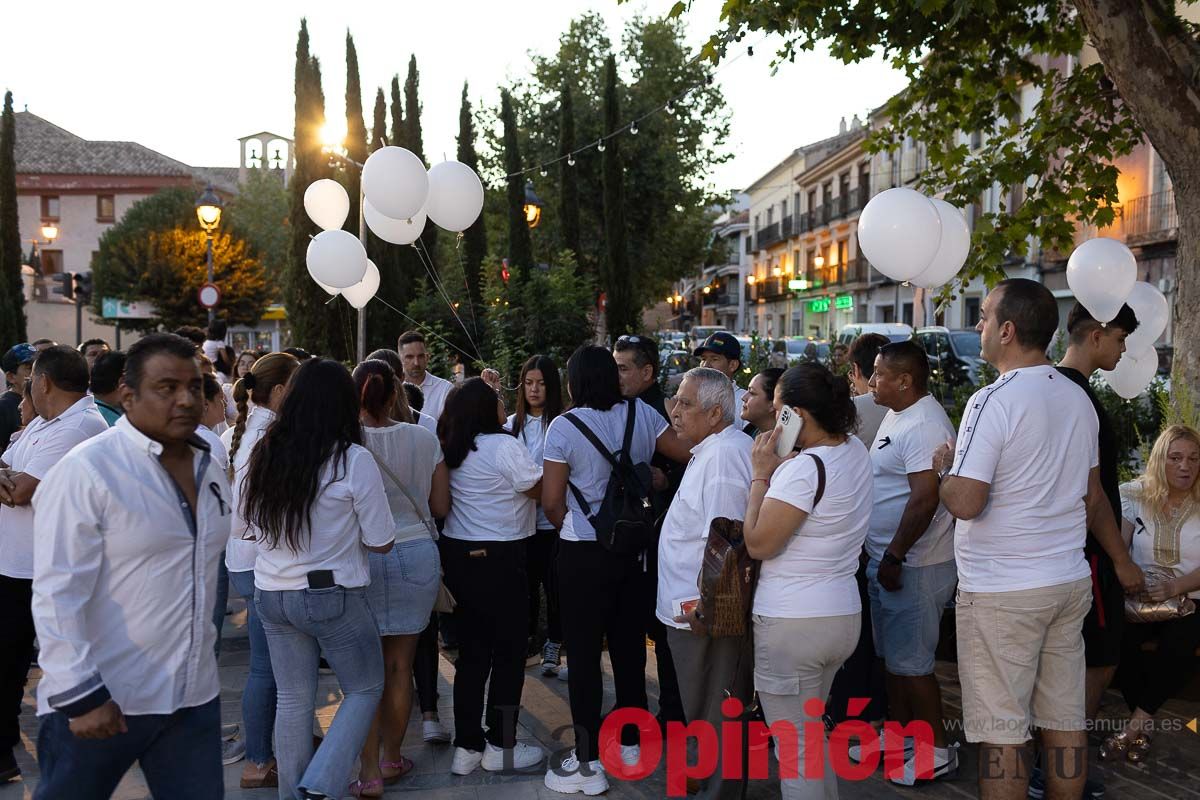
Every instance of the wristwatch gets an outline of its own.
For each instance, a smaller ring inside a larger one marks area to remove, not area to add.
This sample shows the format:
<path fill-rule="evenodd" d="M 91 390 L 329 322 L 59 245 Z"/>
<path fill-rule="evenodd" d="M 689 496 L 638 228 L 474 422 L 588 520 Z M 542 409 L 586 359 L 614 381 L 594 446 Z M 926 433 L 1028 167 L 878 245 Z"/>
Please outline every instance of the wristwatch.
<path fill-rule="evenodd" d="M 885 551 L 881 559 L 881 564 L 886 563 L 894 564 L 898 566 L 902 565 L 905 562 L 906 558 L 899 558 L 890 551 Z"/>

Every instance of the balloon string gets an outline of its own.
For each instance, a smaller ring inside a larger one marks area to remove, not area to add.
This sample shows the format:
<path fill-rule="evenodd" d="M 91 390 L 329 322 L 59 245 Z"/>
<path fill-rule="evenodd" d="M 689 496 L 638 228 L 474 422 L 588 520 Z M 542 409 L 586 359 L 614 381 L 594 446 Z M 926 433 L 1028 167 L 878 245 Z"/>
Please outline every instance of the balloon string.
<path fill-rule="evenodd" d="M 376 295 L 373 299 L 378 301 L 390 309 L 415 325 L 418 329 L 422 329 L 430 335 L 438 339 L 468 358 L 477 361 L 483 360 L 477 356 L 474 357 L 470 354 L 433 330 L 433 329 L 401 311 L 393 306 L 385 300 Z"/>
<path fill-rule="evenodd" d="M 457 236 L 455 249 L 460 270 L 463 278 L 465 292 L 473 328 L 477 340 L 479 338 L 479 334 L 472 296 L 468 279 L 465 270 L 465 261 L 461 247 L 464 237 L 463 232 L 459 232 Z"/>
<path fill-rule="evenodd" d="M 442 296 L 452 314 L 463 330 L 470 344 L 476 353 L 476 360 L 482 361 L 482 357 L 479 351 L 478 345 L 472 337 L 470 332 L 454 307 L 453 303 L 444 287 L 438 279 L 432 266 L 432 261 L 424 247 L 423 242 L 418 238 L 412 245 L 416 251 L 432 282 Z"/>

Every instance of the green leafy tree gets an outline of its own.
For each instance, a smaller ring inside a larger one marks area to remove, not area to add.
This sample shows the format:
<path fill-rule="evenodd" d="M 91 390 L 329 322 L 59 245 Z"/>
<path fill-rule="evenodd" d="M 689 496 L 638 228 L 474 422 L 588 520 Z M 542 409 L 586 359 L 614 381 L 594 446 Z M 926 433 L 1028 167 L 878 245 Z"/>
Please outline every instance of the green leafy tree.
<path fill-rule="evenodd" d="M 508 176 L 506 180 L 506 192 L 508 223 L 508 259 L 514 273 L 523 278 L 534 264 L 530 234 L 524 211 L 525 181 L 518 138 L 518 125 L 511 95 L 507 90 L 503 90 L 501 96 L 501 120 L 503 128 L 504 167 Z"/>
<path fill-rule="evenodd" d="M 609 135 L 603 155 L 604 216 L 606 240 L 606 268 L 603 274 L 607 296 L 605 311 L 607 333 L 612 336 L 639 331 L 641 326 L 639 316 L 641 304 L 635 301 L 631 279 L 625 215 L 624 168 L 620 153 L 620 139 L 614 135 L 621 125 L 615 57 L 610 55 L 605 66 L 604 112 L 605 132 Z"/>
<path fill-rule="evenodd" d="M 26 323 L 24 311 L 24 290 L 21 269 L 23 263 L 16 191 L 15 142 L 16 136 L 12 94 L 9 90 L 5 95 L 2 120 L 0 120 L 0 338 L 0 347 L 6 350 L 13 344 L 26 340 Z"/>
<path fill-rule="evenodd" d="M 456 244 L 456 248 L 461 248 L 460 254 L 465 281 L 471 301 L 475 308 L 480 308 L 482 303 L 481 282 L 481 268 L 487 253 L 486 224 L 482 216 L 463 232 L 461 240 Z M 479 168 L 479 159 L 476 151 L 475 142 L 476 137 L 473 113 L 468 93 L 468 84 L 464 81 L 459 119 L 459 132 L 457 140 L 457 160 L 478 172 Z"/>
<path fill-rule="evenodd" d="M 149 331 L 161 326 L 171 329 L 185 325 L 203 325 L 208 314 L 195 299 L 198 288 L 206 282 L 206 234 L 196 225 L 193 190 L 176 187 L 162 190 L 134 204 L 118 223 L 103 234 L 92 262 L 94 315 L 101 316 L 103 297 L 151 301 L 158 315 L 148 320 L 122 320 L 122 327 Z M 249 241 L 239 234 L 247 225 L 238 217 L 246 206 L 229 207 L 213 240 L 214 278 L 221 291 L 220 314 L 233 324 L 254 325 L 261 317 L 271 297 L 265 265 Z"/>
<path fill-rule="evenodd" d="M 239 193 L 227 207 L 222 220 L 222 227 L 228 227 L 239 238 L 245 239 L 263 266 L 269 301 L 282 301 L 280 278 L 286 270 L 289 242 L 289 195 L 277 171 L 265 169 L 253 169 L 248 172 L 246 181 L 239 187 Z M 190 218 L 180 224 L 191 224 Z"/>
<path fill-rule="evenodd" d="M 821 42 L 848 64 L 882 53 L 909 78 L 908 88 L 886 104 L 889 126 L 871 137 L 871 148 L 888 148 L 906 134 L 925 144 L 929 165 L 920 186 L 945 191 L 948 202 L 968 206 L 991 186 L 1023 186 L 1020 205 L 982 216 L 974 228 L 971 256 L 960 278 L 997 279 L 1007 255 L 1025 255 L 1030 239 L 1061 253 L 1070 252 L 1077 223 L 1103 227 L 1113 221 L 1118 200 L 1116 160 L 1130 152 L 1144 134 L 1162 159 L 1172 179 L 1179 224 L 1176 270 L 1179 277 L 1175 316 L 1175 363 L 1194 391 L 1200 384 L 1200 186 L 1193 180 L 1200 151 L 1200 102 L 1196 101 L 1200 59 L 1198 28 L 1181 16 L 1183 4 L 1126 0 L 1026 0 L 893 3 L 885 7 L 846 0 L 729 0 L 722 5 L 718 29 L 703 50 L 708 59 L 719 60 L 748 32 L 778 33 L 783 38 L 776 59 L 787 60 Z M 952 132 L 984 132 L 988 144 L 974 151 Z M 1100 61 L 1086 66 L 1074 62 L 1087 43 L 1096 49 Z M 1030 115 L 1021 114 L 1021 88 L 1026 87 L 1038 98 Z M 679 2 L 671 13 L 682 16 L 690 4 Z"/>
<path fill-rule="evenodd" d="M 359 69 L 356 49 L 351 34 L 347 30 L 346 41 L 346 57 L 347 75 L 345 97 L 346 131 L 345 148 L 349 159 L 360 164 L 364 163 L 368 153 L 367 134 L 363 112 Z M 359 232 L 359 218 L 360 172 L 356 169 L 348 169 L 344 176 L 345 183 L 350 200 L 350 212 L 343 228 L 357 236 Z"/>

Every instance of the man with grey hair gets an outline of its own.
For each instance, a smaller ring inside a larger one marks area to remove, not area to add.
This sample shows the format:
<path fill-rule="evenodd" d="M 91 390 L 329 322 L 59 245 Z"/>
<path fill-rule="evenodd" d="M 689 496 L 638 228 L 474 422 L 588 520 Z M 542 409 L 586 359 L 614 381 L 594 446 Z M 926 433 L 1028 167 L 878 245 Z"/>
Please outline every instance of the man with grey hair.
<path fill-rule="evenodd" d="M 720 705 L 727 691 L 747 705 L 751 697 L 753 660 L 749 632 L 743 637 L 710 638 L 693 607 L 699 596 L 698 582 L 710 525 L 714 517 L 743 520 L 751 482 L 750 454 L 753 442 L 735 423 L 734 389 L 727 376 L 716 370 L 702 367 L 690 370 L 682 380 L 670 418 L 676 433 L 692 444 L 692 457 L 665 518 L 658 546 L 658 584 L 656 616 L 664 623 L 679 682 L 684 711 L 689 722 L 705 720 L 718 732 L 724 720 Z M 699 795 L 708 798 L 740 796 L 740 781 L 722 779 L 719 765 Z"/>

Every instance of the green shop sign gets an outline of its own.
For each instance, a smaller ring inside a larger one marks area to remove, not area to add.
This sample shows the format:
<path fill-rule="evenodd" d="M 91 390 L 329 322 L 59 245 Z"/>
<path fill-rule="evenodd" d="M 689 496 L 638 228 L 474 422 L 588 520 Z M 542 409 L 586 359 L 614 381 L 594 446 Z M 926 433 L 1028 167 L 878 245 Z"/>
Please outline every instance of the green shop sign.
<path fill-rule="evenodd" d="M 827 296 L 815 298 L 809 301 L 807 305 L 807 311 L 810 313 L 824 313 L 829 311 L 831 306 L 831 298 Z M 832 304 L 835 309 L 842 310 L 848 310 L 853 308 L 853 296 L 849 294 L 845 294 L 832 299 Z"/>

